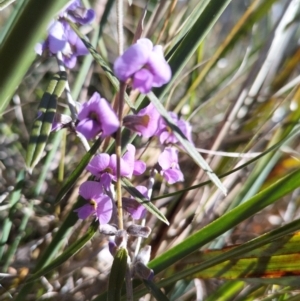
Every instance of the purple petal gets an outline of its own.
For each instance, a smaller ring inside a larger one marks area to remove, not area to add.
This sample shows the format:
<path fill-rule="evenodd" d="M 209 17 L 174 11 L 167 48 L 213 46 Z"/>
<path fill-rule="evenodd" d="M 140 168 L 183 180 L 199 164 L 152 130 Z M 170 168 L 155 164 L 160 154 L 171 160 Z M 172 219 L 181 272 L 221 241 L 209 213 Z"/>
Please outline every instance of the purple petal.
<path fill-rule="evenodd" d="M 88 204 L 87 204 L 73 211 L 76 212 L 77 212 L 79 218 L 81 219 L 85 219 L 93 213 L 94 213 L 94 209 L 92 205 Z"/>
<path fill-rule="evenodd" d="M 89 54 L 89 51 L 85 45 L 79 37 L 77 37 L 77 40 L 75 45 L 74 43 L 75 48 L 75 52 L 76 56 L 81 56 Z"/>
<path fill-rule="evenodd" d="M 127 164 L 129 168 L 128 172 L 128 176 L 131 177 L 134 169 L 134 162 L 136 150 L 134 145 L 130 144 L 128 144 L 127 147 L 127 152 L 123 155 L 123 159 Z"/>
<path fill-rule="evenodd" d="M 124 177 L 131 177 L 132 175 L 133 170 L 131 166 L 122 158 L 121 157 L 120 168 L 120 175 Z M 110 158 L 110 162 L 109 167 L 112 169 L 113 179 L 116 180 L 117 160 L 116 156 L 114 153 Z"/>
<path fill-rule="evenodd" d="M 142 134 L 145 138 L 149 138 L 156 134 L 158 128 L 160 116 L 159 112 L 158 112 L 151 102 L 148 106 L 139 111 L 137 115 L 129 115 L 124 117 L 123 122 L 124 126 L 125 126 L 132 130 L 138 132 L 141 136 Z"/>
<path fill-rule="evenodd" d="M 100 97 L 99 93 L 95 92 L 89 100 L 83 104 L 82 105 L 79 113 L 78 114 L 78 119 L 81 120 L 85 118 L 88 118 L 90 114 L 97 111 L 99 106 L 99 101 L 101 97 Z"/>
<path fill-rule="evenodd" d="M 85 118 L 78 123 L 76 127 L 76 130 L 82 134 L 89 140 L 95 138 L 96 135 L 100 133 L 101 129 L 100 125 L 92 119 Z"/>
<path fill-rule="evenodd" d="M 141 69 L 134 74 L 133 79 L 133 88 L 137 89 L 142 93 L 146 94 L 150 91 L 153 86 L 153 75 L 149 70 L 145 69 Z"/>
<path fill-rule="evenodd" d="M 76 8 L 81 6 L 82 5 L 80 0 L 74 0 L 70 2 L 69 3 L 71 4 L 67 4 L 63 9 L 65 11 L 72 11 L 76 9 Z"/>
<path fill-rule="evenodd" d="M 133 219 L 141 219 L 145 217 L 147 211 L 145 207 L 141 204 L 135 200 L 131 198 L 123 198 L 123 206 L 126 211 L 129 212 Z M 148 199 L 148 190 L 145 186 L 139 185 L 136 188 L 142 195 Z"/>
<path fill-rule="evenodd" d="M 106 137 L 114 133 L 118 130 L 119 126 L 119 121 L 116 114 L 109 103 L 103 98 L 100 98 L 99 104 L 97 112 L 100 119 L 101 125 L 102 123 L 102 137 Z"/>
<path fill-rule="evenodd" d="M 168 183 L 169 184 L 173 184 L 179 181 L 183 181 L 184 179 L 184 177 L 181 171 L 182 170 L 176 169 L 169 169 L 162 172 L 163 176 Z"/>
<path fill-rule="evenodd" d="M 99 183 L 100 182 L 91 181 L 87 181 L 80 185 L 79 190 L 79 195 L 81 195 L 84 199 L 88 200 L 92 200 L 92 199 L 96 201 L 103 193 L 101 186 Z"/>
<path fill-rule="evenodd" d="M 167 131 L 162 132 L 159 136 L 160 143 L 163 144 L 174 144 L 178 142 L 178 140 L 174 134 L 173 133 L 166 130 Z"/>
<path fill-rule="evenodd" d="M 110 191 L 110 187 L 112 180 L 111 175 L 105 172 L 105 173 L 101 175 L 100 181 L 100 185 L 102 185 L 105 191 Z"/>
<path fill-rule="evenodd" d="M 134 166 L 133 175 L 140 175 L 144 173 L 146 169 L 146 163 L 141 160 L 138 160 L 134 162 Z"/>
<path fill-rule="evenodd" d="M 133 74 L 139 70 L 147 63 L 148 59 L 153 47 L 151 41 L 147 39 L 141 39 L 135 44 L 130 46 L 123 54 L 123 55 L 117 58 L 114 64 L 114 73 L 121 81 L 125 81 L 130 78 Z"/>
<path fill-rule="evenodd" d="M 141 127 L 139 127 L 141 132 L 144 137 L 149 138 L 153 136 L 156 132 L 158 127 L 160 116 L 159 112 L 157 110 L 151 102 L 150 102 L 148 106 L 139 111 L 138 116 L 148 116 L 149 118 L 148 124 L 147 125 L 145 129 L 142 129 L 142 125 Z"/>
<path fill-rule="evenodd" d="M 74 55 L 78 56 L 82 55 L 86 55 L 90 52 L 88 50 L 82 41 L 72 29 L 71 28 L 66 32 L 66 36 L 69 43 L 73 46 L 72 48 L 74 52 Z"/>
<path fill-rule="evenodd" d="M 158 45 L 153 48 L 153 50 L 149 56 L 148 65 L 153 75 L 153 87 L 159 87 L 165 84 L 170 81 L 172 75 L 170 66 L 169 65 L 165 60 L 163 53 L 162 46 Z"/>
<path fill-rule="evenodd" d="M 69 69 L 73 69 L 75 66 L 77 61 L 77 57 L 76 56 L 72 54 L 71 56 L 63 56 L 63 61 L 65 66 Z"/>
<path fill-rule="evenodd" d="M 137 220 L 141 219 L 145 217 L 147 211 L 145 207 L 137 202 L 137 201 L 131 198 L 123 198 L 122 201 L 123 208 L 130 214 L 133 219 L 137 219 Z"/>
<path fill-rule="evenodd" d="M 118 118 L 108 102 L 103 98 L 100 97 L 99 93 L 95 92 L 89 101 L 83 104 L 80 111 L 78 115 L 78 119 L 80 120 L 88 118 L 94 121 L 91 125 L 95 126 L 95 131 L 101 132 L 99 130 L 100 128 L 102 131 L 102 136 L 105 137 L 110 135 L 117 131 L 119 124 Z M 91 136 L 95 137 L 92 134 L 88 136 Z"/>
<path fill-rule="evenodd" d="M 186 120 L 179 119 L 177 123 L 178 126 L 187 139 L 192 143 L 193 143 L 192 138 L 192 127 L 189 122 L 185 121 Z"/>
<path fill-rule="evenodd" d="M 110 160 L 110 156 L 108 154 L 104 153 L 94 156 L 94 157 L 89 163 L 86 168 L 86 170 L 87 170 L 93 174 L 93 175 L 98 176 L 103 172 L 104 172 L 106 168 L 108 168 Z"/>
<path fill-rule="evenodd" d="M 162 168 L 164 170 L 168 169 L 175 165 L 178 165 L 178 150 L 172 147 L 166 147 L 164 151 L 160 154 L 158 161 L 159 164 Z"/>
<path fill-rule="evenodd" d="M 112 210 L 113 206 L 112 201 L 108 196 L 104 195 L 103 195 L 97 204 L 97 212 L 96 214 L 99 220 L 99 223 L 102 224 L 106 224 L 110 221 L 112 214 Z"/>
<path fill-rule="evenodd" d="M 65 34 L 65 29 L 64 25 L 60 22 L 58 21 L 56 21 L 51 24 L 49 29 L 48 32 L 49 36 L 48 37 L 48 43 L 49 49 L 51 53 L 55 54 L 59 51 L 62 51 L 65 46 L 67 42 Z"/>
<path fill-rule="evenodd" d="M 95 18 L 95 11 L 92 9 L 79 8 L 77 9 L 72 11 L 68 11 L 68 16 L 71 21 L 77 23 L 84 25 L 84 24 L 88 24 L 92 23 Z"/>

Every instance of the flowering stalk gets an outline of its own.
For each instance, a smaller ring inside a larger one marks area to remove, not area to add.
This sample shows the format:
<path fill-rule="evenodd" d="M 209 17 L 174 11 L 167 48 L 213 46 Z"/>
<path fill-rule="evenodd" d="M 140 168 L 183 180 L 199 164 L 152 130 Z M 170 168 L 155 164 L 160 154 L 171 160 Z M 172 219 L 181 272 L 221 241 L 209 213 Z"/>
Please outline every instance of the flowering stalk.
<path fill-rule="evenodd" d="M 121 148 L 121 144 L 122 132 L 121 134 L 122 126 L 122 118 L 124 102 L 124 97 L 126 86 L 125 82 L 120 82 L 120 88 L 118 96 L 118 112 L 119 122 L 120 124 L 117 132 L 116 139 L 116 146 L 117 168 L 117 180 L 116 187 L 117 201 L 118 215 L 119 229 L 123 229 L 123 212 L 122 201 L 121 180 L 121 152 L 122 152 Z"/>

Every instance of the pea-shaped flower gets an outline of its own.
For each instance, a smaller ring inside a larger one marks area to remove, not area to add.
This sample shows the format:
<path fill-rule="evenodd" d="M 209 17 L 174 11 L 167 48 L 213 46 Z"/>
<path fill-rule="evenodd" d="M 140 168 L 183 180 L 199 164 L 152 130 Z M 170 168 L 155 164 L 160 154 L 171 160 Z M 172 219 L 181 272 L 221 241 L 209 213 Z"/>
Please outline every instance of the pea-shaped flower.
<path fill-rule="evenodd" d="M 92 181 L 87 181 L 80 185 L 79 191 L 79 195 L 83 197 L 88 203 L 79 208 L 73 211 L 77 212 L 79 219 L 85 219 L 91 215 L 95 217 L 99 220 L 100 224 L 107 224 L 110 220 L 112 215 L 113 209 L 113 205 L 112 201 L 109 196 L 104 194 L 100 183 Z"/>
<path fill-rule="evenodd" d="M 121 56 L 117 58 L 114 64 L 114 72 L 118 79 L 125 82 L 129 79 L 132 79 L 133 88 L 138 89 L 142 93 L 148 93 L 152 87 L 159 87 L 170 81 L 171 77 L 171 69 L 164 57 L 162 46 L 158 45 L 154 46 L 149 39 L 144 38 L 138 40 L 136 44 L 131 45 Z"/>
<path fill-rule="evenodd" d="M 173 184 L 177 182 L 185 180 L 184 179 L 184 177 L 180 169 L 178 162 L 178 150 L 173 147 L 166 147 L 164 151 L 160 154 L 158 161 L 159 164 L 161 168 L 161 175 L 164 177 L 168 184 Z"/>
<path fill-rule="evenodd" d="M 100 133 L 102 133 L 102 137 L 106 137 L 116 132 L 119 126 L 119 122 L 117 117 L 115 113 L 109 103 L 96 92 L 95 92 L 89 101 L 83 104 L 78 114 L 78 119 L 79 121 L 77 125 L 76 130 L 84 135 L 88 139 L 92 139 Z"/>

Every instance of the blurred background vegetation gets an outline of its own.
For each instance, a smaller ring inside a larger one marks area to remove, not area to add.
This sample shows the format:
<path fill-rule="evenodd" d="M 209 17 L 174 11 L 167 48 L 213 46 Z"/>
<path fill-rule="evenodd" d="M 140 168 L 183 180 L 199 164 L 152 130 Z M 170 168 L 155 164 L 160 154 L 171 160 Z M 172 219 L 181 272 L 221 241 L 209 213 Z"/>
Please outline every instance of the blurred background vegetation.
<path fill-rule="evenodd" d="M 170 84 L 154 92 L 168 111 L 175 111 L 192 124 L 194 144 L 218 176 L 223 176 L 222 180 L 229 193 L 226 197 L 211 183 L 206 183 L 208 176 L 182 150 L 180 164 L 186 181 L 169 187 L 158 175 L 154 186 L 153 201 L 170 223 L 169 227 L 148 214 L 146 223 L 153 231 L 146 243 L 152 246 L 152 267 L 156 273 L 155 282 L 168 299 L 161 299 L 154 293 L 146 295 L 143 300 L 282 300 L 300 300 L 299 285 L 300 264 L 297 247 L 298 237 L 294 232 L 300 229 L 299 192 L 299 150 L 298 124 L 300 115 L 299 38 L 300 0 L 249 0 L 157 1 L 153 0 L 148 2 L 143 34 L 157 44 L 163 45 L 175 76 Z M 65 130 L 51 134 L 42 158 L 31 175 L 26 173 L 24 160 L 32 124 L 41 98 L 52 76 L 58 69 L 55 57 L 36 57 L 33 50 L 22 46 L 29 37 L 26 33 L 26 23 L 22 25 L 25 31 L 22 39 L 14 40 L 13 29 L 22 19 L 24 7 L 35 4 L 33 0 L 17 0 L 0 11 L 0 85 L 7 95 L 1 95 L 0 142 L 0 301 L 15 298 L 21 300 L 104 300 L 108 277 L 113 258 L 107 248 L 108 237 L 96 232 L 74 256 L 67 256 L 61 264 L 33 282 L 26 292 L 21 290 L 26 276 L 31 275 L 40 257 L 64 223 L 77 199 L 79 185 L 89 176 L 84 171 L 62 200 L 57 203 L 56 198 L 63 184 L 82 159 L 85 151 L 77 137 Z M 117 40 L 115 0 L 82 1 L 85 6 L 95 8 L 96 23 L 81 30 L 111 67 L 117 55 Z M 76 68 L 67 72 L 73 98 L 80 103 L 88 100 L 95 90 L 111 102 L 116 92 L 99 63 L 90 56 L 80 58 Z M 131 44 L 147 1 L 133 1 L 131 6 L 124 0 L 124 31 L 126 47 Z M 61 241 L 51 261 L 86 233 L 91 224 L 91 220 L 75 222 Z M 154 140 L 149 144 L 139 138 L 134 142 L 149 168 L 156 164 L 159 151 Z M 246 243 L 255 238 L 262 241 L 260 246 L 256 245 L 221 260 L 219 256 L 230 250 L 227 246 Z M 216 265 L 227 260 L 237 262 L 242 257 L 253 258 L 258 262 L 241 262 L 239 266 L 227 267 L 232 273 L 226 273 L 226 266 Z M 132 180 L 134 185 L 147 184 L 149 174 Z M 64 93 L 59 100 L 58 111 L 63 113 L 67 107 Z M 215 258 L 214 269 L 201 270 L 201 265 L 208 262 Z M 139 298 L 147 293 L 136 282 L 135 297 Z M 287 256 L 293 267 L 286 267 L 276 254 Z M 129 97 L 138 108 L 140 98 L 133 91 Z M 44 24 L 32 46 L 47 33 Z M 23 67 L 10 63 L 16 57 L 26 61 Z M 279 231 L 267 238 L 261 235 L 275 229 Z M 18 43 L 14 49 L 7 50 L 10 40 Z M 266 257 L 260 247 L 265 246 L 271 250 Z M 200 271 L 182 272 L 195 265 Z M 201 251 L 223 249 L 221 253 L 210 253 Z M 46 24 L 55 16 L 44 16 Z M 136 241 L 129 241 L 129 250 L 134 247 Z M 7 76 L 17 81 L 8 87 L 12 80 L 6 81 Z M 57 5 L 53 10 L 64 6 L 53 0 Z M 38 12 L 32 11 L 31 20 Z M 285 245 L 291 239 L 297 242 Z M 266 245 L 275 240 L 275 246 Z M 274 266 L 268 265 L 274 259 Z M 256 253 L 246 255 L 251 250 Z"/>

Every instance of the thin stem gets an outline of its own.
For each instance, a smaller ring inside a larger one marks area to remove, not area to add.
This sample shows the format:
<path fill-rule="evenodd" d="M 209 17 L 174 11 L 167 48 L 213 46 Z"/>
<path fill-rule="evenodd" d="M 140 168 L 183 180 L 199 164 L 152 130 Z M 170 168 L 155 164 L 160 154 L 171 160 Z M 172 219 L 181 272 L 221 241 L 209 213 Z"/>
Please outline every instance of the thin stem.
<path fill-rule="evenodd" d="M 122 131 L 121 133 L 122 127 L 122 120 L 124 101 L 124 97 L 125 93 L 126 85 L 124 82 L 120 82 L 120 89 L 118 95 L 118 114 L 120 126 L 117 132 L 116 141 L 116 145 L 117 167 L 117 180 L 116 187 L 117 199 L 118 215 L 119 229 L 123 229 L 123 214 L 122 201 L 121 180 L 121 153 L 122 155 L 121 145 Z"/>
<path fill-rule="evenodd" d="M 73 99 L 68 81 L 67 79 L 65 89 L 66 92 L 68 105 L 70 110 L 73 121 L 76 121 L 78 116 L 77 108 L 76 103 Z M 84 147 L 86 151 L 89 151 L 90 147 L 89 143 L 88 142 L 84 136 L 80 133 L 76 131 L 76 134 L 77 136 L 80 140 Z M 56 56 L 60 72 L 61 71 L 67 72 L 66 71 L 65 66 L 64 66 L 62 58 L 62 53 L 60 52 L 58 52 Z"/>
<path fill-rule="evenodd" d="M 75 120 L 77 119 L 77 107 L 75 102 L 73 99 L 71 94 L 69 84 L 67 79 L 65 89 L 66 92 L 68 105 L 72 116 L 72 119 Z M 59 69 L 61 71 L 67 72 L 66 71 L 65 66 L 64 66 L 61 52 L 58 52 L 56 56 L 57 58 Z"/>
<path fill-rule="evenodd" d="M 123 51 L 124 40 L 123 31 L 123 0 L 118 0 L 117 3 L 117 22 L 118 40 L 118 51 L 119 55 L 122 55 Z"/>
<path fill-rule="evenodd" d="M 157 174 L 157 170 L 156 169 L 152 169 L 149 180 L 148 185 L 148 190 L 147 195 L 150 201 L 152 195 L 154 183 L 155 181 L 155 175 Z M 140 248 L 142 240 L 142 237 L 138 237 L 137 240 L 134 256 L 135 258 L 138 255 Z M 146 224 L 146 218 L 143 218 L 140 224 L 141 226 L 145 226 Z"/>

